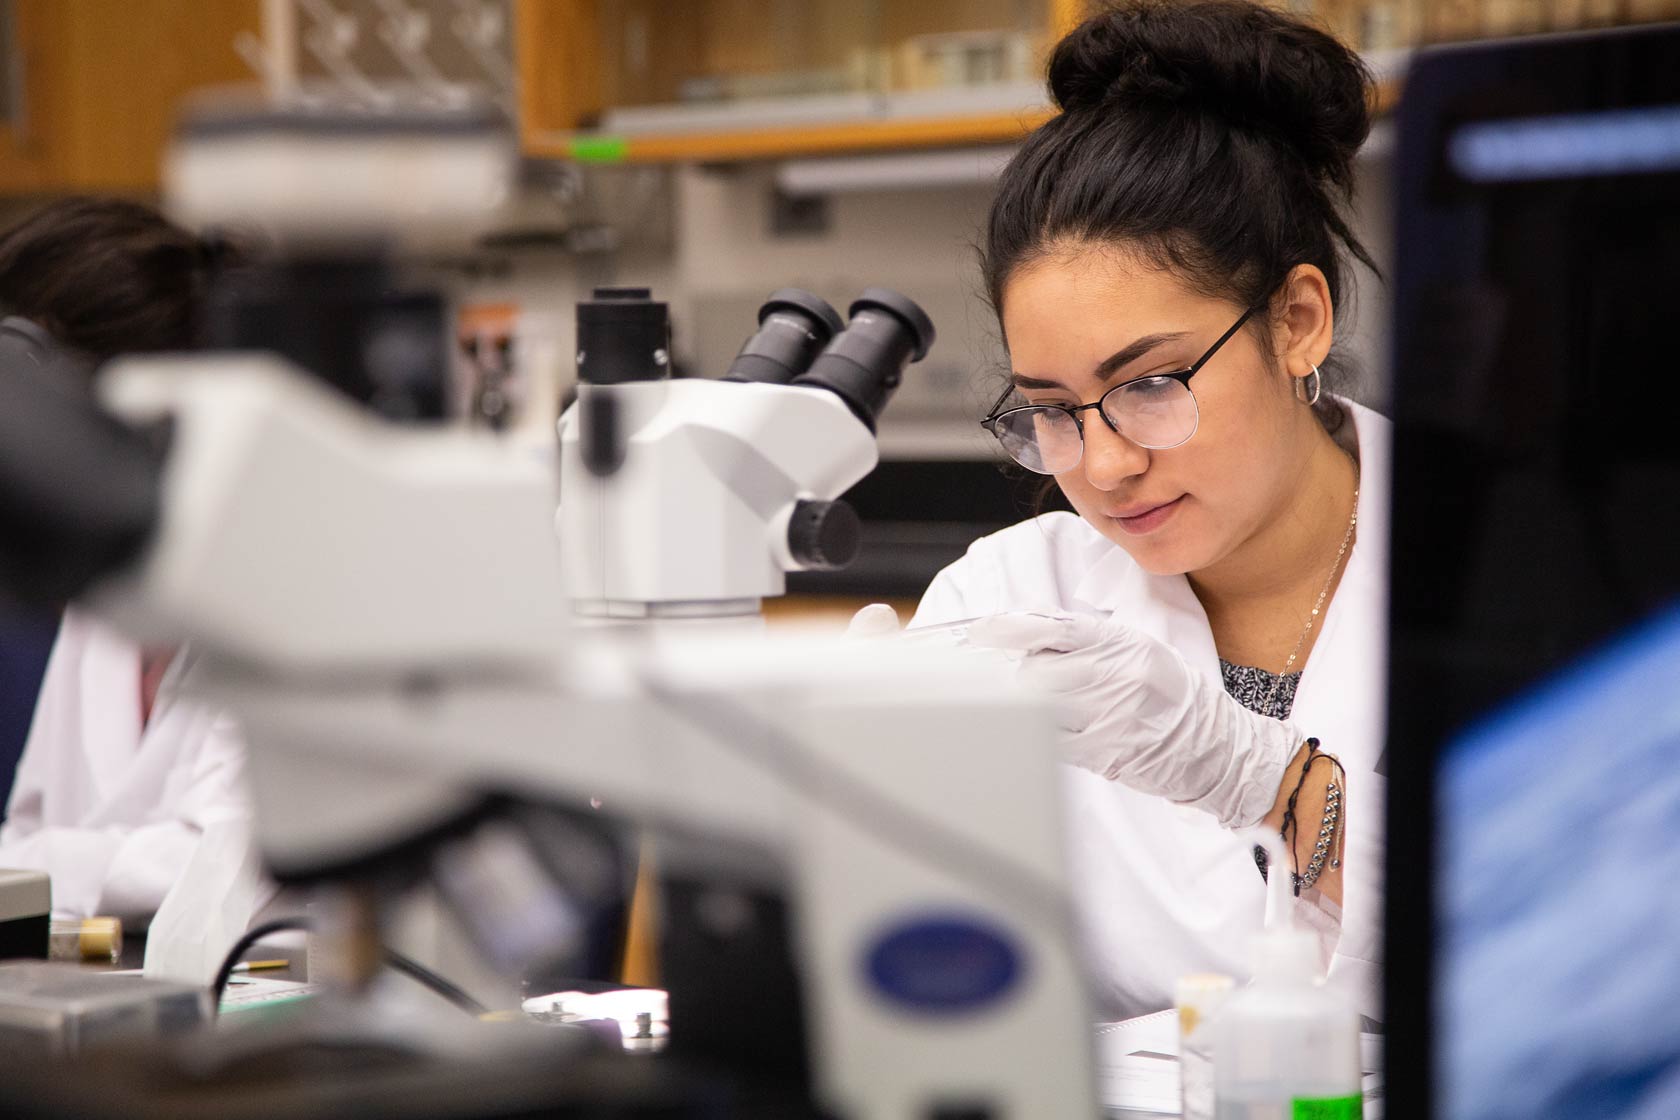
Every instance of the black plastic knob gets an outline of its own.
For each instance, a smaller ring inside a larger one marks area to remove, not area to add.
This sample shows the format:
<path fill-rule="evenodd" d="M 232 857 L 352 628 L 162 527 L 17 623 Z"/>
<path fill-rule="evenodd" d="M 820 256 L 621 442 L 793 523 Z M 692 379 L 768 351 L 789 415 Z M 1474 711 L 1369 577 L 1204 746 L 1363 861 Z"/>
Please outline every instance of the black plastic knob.
<path fill-rule="evenodd" d="M 856 558 L 861 546 L 861 522 L 855 511 L 845 501 L 798 501 L 795 506 L 788 526 L 788 545 L 792 556 L 807 569 L 829 571 L 844 568 Z"/>

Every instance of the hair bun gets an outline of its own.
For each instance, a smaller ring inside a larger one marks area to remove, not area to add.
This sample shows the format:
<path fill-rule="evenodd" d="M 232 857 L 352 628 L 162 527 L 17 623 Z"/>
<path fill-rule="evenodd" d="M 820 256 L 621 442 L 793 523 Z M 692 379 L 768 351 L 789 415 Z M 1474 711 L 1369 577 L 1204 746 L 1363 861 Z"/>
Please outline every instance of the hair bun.
<path fill-rule="evenodd" d="M 1266 134 L 1292 148 L 1316 176 L 1350 189 L 1353 157 L 1369 132 L 1369 73 L 1357 54 L 1326 33 L 1281 12 L 1244 0 L 1197 0 L 1188 4 L 1143 0 L 1094 16 L 1064 38 L 1054 49 L 1048 68 L 1050 92 L 1059 108 L 1070 114 L 1141 108 L 1200 112 L 1238 127 Z"/>

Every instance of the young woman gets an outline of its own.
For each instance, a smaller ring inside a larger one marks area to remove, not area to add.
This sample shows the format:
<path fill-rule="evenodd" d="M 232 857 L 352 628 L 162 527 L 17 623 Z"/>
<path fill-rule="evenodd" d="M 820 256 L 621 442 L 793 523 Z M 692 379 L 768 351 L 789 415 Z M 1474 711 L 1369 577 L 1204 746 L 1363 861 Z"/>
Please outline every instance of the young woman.
<path fill-rule="evenodd" d="M 1369 78 L 1355 55 L 1318 30 L 1243 0 L 1132 4 L 1093 18 L 1058 44 L 1048 68 L 1059 114 L 1032 134 L 1002 176 L 985 241 L 983 266 L 1012 366 L 1011 387 L 984 422 L 1018 464 L 1051 477 L 1078 514 L 1047 514 L 978 541 L 927 590 L 914 624 L 996 615 L 970 629 L 970 641 L 1025 650 L 1024 678 L 1056 694 L 1063 718 L 1071 860 L 1099 997 L 1116 1016 L 1169 1007 L 1176 977 L 1206 969 L 1247 976 L 1252 936 L 1263 924 L 1265 874 L 1294 875 L 1298 914 L 1320 933 L 1330 978 L 1355 990 L 1364 1013 L 1377 1017 L 1381 849 L 1387 421 L 1331 391 L 1335 318 L 1347 295 L 1347 256 L 1369 261 L 1341 214 L 1352 193 L 1354 154 L 1367 134 Z M 1245 829 L 1283 833 L 1291 866 L 1267 868 Z"/>
<path fill-rule="evenodd" d="M 106 914 L 144 925 L 179 876 L 205 827 L 217 818 L 248 815 L 241 740 L 230 717 L 175 698 L 167 681 L 178 659 L 175 649 L 144 649 L 72 608 L 65 614 L 52 650 L 0 834 L 0 867 L 41 869 L 51 874 L 54 912 L 74 916 Z M 69 348 L 93 365 L 122 352 L 186 349 L 195 343 L 207 255 L 197 240 L 144 206 L 122 201 L 76 198 L 48 204 L 0 235 L 0 309 L 8 329 Z"/>

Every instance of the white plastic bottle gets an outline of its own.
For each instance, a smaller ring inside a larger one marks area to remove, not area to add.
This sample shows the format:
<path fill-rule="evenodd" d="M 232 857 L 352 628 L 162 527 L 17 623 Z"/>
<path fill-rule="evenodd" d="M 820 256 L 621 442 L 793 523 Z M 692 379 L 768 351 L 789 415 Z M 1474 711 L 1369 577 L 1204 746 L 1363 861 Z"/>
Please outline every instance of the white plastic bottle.
<path fill-rule="evenodd" d="M 1358 1015 L 1350 1000 L 1323 984 L 1317 937 L 1292 923 L 1289 868 L 1280 844 L 1268 837 L 1271 856 L 1268 927 L 1256 939 L 1254 983 L 1232 994 L 1213 1025 L 1216 1120 L 1360 1120 L 1362 1114 Z"/>

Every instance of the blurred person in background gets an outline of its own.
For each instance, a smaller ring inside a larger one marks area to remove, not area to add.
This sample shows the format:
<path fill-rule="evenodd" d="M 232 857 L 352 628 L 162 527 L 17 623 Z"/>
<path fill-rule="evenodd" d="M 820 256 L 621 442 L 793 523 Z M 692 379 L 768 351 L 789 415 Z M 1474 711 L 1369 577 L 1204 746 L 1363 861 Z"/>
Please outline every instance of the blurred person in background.
<path fill-rule="evenodd" d="M 1370 77 L 1356 54 L 1326 34 L 1279 11 L 1237 0 L 1172 4 L 1150 0 L 1097 14 L 1056 45 L 1047 72 L 1058 114 L 1030 135 L 1001 176 L 984 241 L 983 270 L 1011 362 L 1010 386 L 983 422 L 1017 463 L 1054 481 L 1077 513 L 1052 512 L 979 540 L 929 586 L 913 621 L 916 626 L 978 617 L 967 640 L 1020 652 L 1023 681 L 1052 695 L 1060 715 L 1071 870 L 1097 1000 L 1116 1018 L 1172 1006 L 1176 978 L 1201 971 L 1248 977 L 1267 875 L 1292 875 L 1296 915 L 1318 934 L 1326 969 L 1368 1016 L 1379 1017 L 1387 510 L 1390 422 L 1337 392 L 1334 335 L 1348 304 L 1350 260 L 1371 261 L 1348 227 L 1356 154 L 1369 130 Z M 1269 866 L 1252 830 L 1281 835 L 1290 866 Z M 894 628 L 889 608 L 860 611 L 854 632 Z"/>
<path fill-rule="evenodd" d="M 111 915 L 144 926 L 185 867 L 203 830 L 216 818 L 249 816 L 240 734 L 229 716 L 175 697 L 172 685 L 185 659 L 178 649 L 140 647 L 74 607 L 62 615 L 0 830 L 0 867 L 42 870 L 50 874 L 54 912 L 61 916 Z M 213 249 L 143 205 L 119 200 L 71 198 L 44 205 L 0 235 L 0 310 L 11 330 L 69 350 L 88 373 L 80 390 L 92 392 L 93 369 L 116 354 L 190 349 L 195 342 Z"/>

